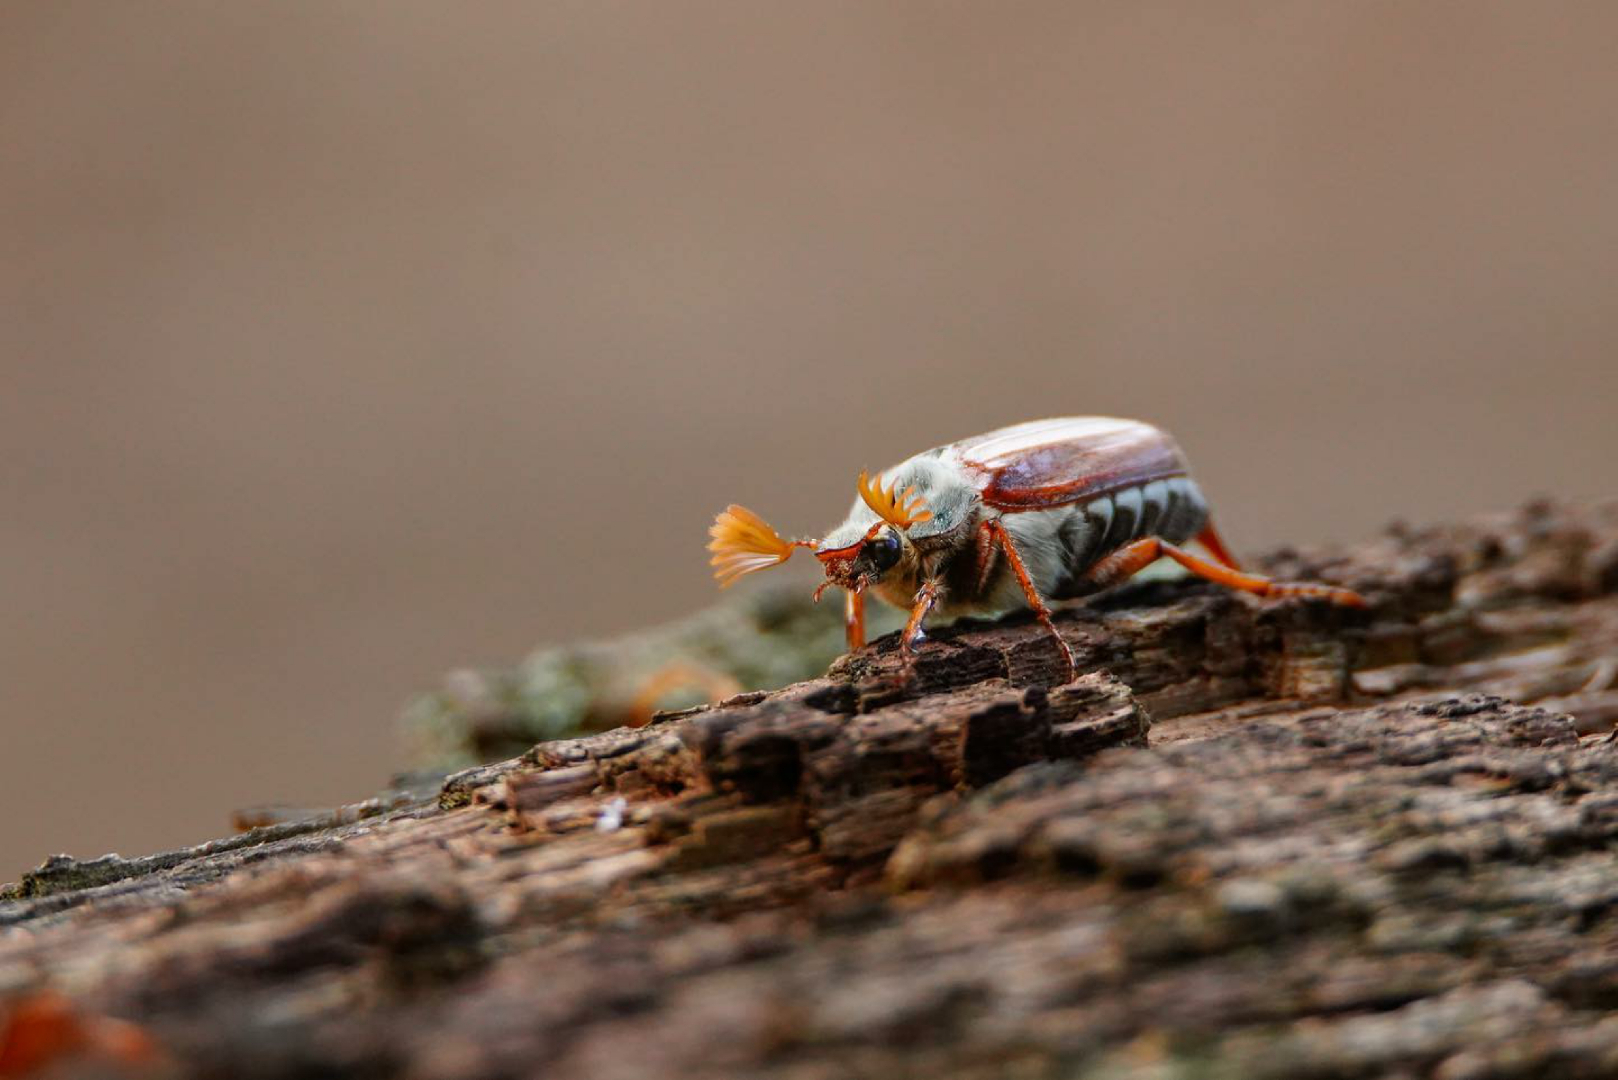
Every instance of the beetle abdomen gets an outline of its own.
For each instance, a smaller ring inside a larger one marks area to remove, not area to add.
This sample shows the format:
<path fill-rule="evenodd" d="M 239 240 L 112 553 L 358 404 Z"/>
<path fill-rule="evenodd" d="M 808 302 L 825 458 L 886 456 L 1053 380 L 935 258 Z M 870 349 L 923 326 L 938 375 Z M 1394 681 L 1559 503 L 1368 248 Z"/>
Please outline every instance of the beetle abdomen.
<path fill-rule="evenodd" d="M 1136 540 L 1153 536 L 1177 545 L 1196 537 L 1208 520 L 1207 504 L 1194 481 L 1182 475 L 1121 488 L 1079 504 L 1015 517 L 1061 517 L 1053 522 L 1061 557 L 1045 566 L 1051 579 L 1043 591 L 1054 598 L 1068 598 L 1090 591 L 1084 576 L 1101 558 Z"/>
<path fill-rule="evenodd" d="M 1182 474 L 1118 488 L 1069 505 L 1001 515 L 1001 519 L 1038 592 L 1049 599 L 1069 599 L 1095 591 L 1085 575 L 1103 558 L 1133 541 L 1153 536 L 1177 545 L 1197 537 L 1208 521 L 1208 508 L 1195 482 Z M 946 616 L 992 615 L 1027 606 L 1025 597 L 1008 560 L 998 554 L 984 588 L 978 592 L 975 560 L 961 559 L 955 563 L 940 611 Z"/>

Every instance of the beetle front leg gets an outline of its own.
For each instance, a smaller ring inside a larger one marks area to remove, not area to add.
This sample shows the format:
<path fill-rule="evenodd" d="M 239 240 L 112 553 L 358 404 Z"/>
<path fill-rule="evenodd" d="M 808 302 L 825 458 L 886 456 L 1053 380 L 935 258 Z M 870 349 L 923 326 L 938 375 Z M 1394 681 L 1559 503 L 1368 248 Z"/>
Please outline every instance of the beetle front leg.
<path fill-rule="evenodd" d="M 845 594 L 845 629 L 847 648 L 851 653 L 865 644 L 865 618 L 863 593 L 855 589 L 848 589 Z"/>
<path fill-rule="evenodd" d="M 920 640 L 923 635 L 923 621 L 935 605 L 942 589 L 936 580 L 928 580 L 922 584 L 916 595 L 911 613 L 901 638 L 901 648 L 907 659 L 907 663 L 911 662 L 918 649 Z"/>

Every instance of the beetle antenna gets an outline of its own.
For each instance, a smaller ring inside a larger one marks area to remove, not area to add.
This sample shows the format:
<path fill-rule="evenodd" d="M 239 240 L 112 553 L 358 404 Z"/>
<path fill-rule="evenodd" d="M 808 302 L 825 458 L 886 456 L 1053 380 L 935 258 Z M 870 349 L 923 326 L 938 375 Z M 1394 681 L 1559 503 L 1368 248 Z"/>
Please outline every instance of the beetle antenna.
<path fill-rule="evenodd" d="M 901 530 L 908 529 L 911 525 L 930 520 L 932 516 L 921 496 L 916 494 L 914 485 L 910 485 L 901 493 L 897 493 L 897 480 L 889 487 L 884 489 L 880 476 L 874 484 L 869 480 L 868 473 L 862 470 L 857 481 L 858 492 L 865 504 L 883 520 Z"/>
<path fill-rule="evenodd" d="M 758 516 L 746 508 L 733 504 L 717 516 L 709 531 L 711 539 L 707 546 L 712 554 L 710 561 L 721 588 L 728 587 L 741 577 L 785 562 L 797 547 L 817 548 L 817 541 L 785 540 Z"/>

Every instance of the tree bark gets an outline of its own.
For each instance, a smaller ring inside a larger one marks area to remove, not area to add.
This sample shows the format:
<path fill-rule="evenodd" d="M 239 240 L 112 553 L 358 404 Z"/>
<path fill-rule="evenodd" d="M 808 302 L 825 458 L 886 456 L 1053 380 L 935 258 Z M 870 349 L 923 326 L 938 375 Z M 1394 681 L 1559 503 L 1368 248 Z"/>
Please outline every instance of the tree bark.
<path fill-rule="evenodd" d="M 60 990 L 83 1017 L 131 1020 L 162 1050 L 156 1072 L 205 1077 L 1058 1077 L 1498 1077 L 1618 1075 L 1618 778 L 1618 506 L 1573 509 L 1537 503 L 1509 516 L 1429 530 L 1398 528 L 1352 549 L 1272 554 L 1267 573 L 1355 587 L 1373 600 L 1364 613 L 1300 600 L 1266 604 L 1191 581 L 1132 586 L 1058 615 L 1083 675 L 1064 685 L 1058 650 L 1031 620 L 967 624 L 936 632 L 906 680 L 889 636 L 805 683 L 659 717 L 650 726 L 538 745 L 519 758 L 453 775 L 427 797 L 410 791 L 148 859 L 52 860 L 11 888 L 0 908 L 0 993 L 17 1003 Z M 52 1060 L 131 1076 L 150 1069 L 89 1039 Z"/>

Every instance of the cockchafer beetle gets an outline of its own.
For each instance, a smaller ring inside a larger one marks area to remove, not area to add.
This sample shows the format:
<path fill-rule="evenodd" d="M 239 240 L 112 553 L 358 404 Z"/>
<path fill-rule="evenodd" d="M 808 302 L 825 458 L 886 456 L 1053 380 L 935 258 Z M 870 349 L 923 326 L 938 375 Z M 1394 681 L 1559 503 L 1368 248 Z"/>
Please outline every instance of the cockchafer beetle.
<path fill-rule="evenodd" d="M 845 521 L 818 540 L 786 540 L 748 509 L 733 504 L 717 516 L 710 530 L 711 565 L 722 588 L 751 573 L 785 562 L 798 546 L 813 550 L 826 575 L 814 598 L 833 585 L 846 589 L 847 642 L 851 651 L 864 643 L 864 595 L 867 590 L 911 614 L 900 641 L 907 657 L 915 656 L 928 615 L 993 617 L 1026 606 L 1055 638 L 1071 670 L 1074 656 L 1052 622 L 1048 599 L 1068 599 L 1119 583 L 1165 555 L 1203 579 L 1269 597 L 1302 596 L 1357 608 L 1367 602 L 1352 590 L 1327 585 L 1278 582 L 1242 571 L 1214 529 L 1204 500 L 1174 439 L 1144 422 L 1104 417 L 1069 417 L 1025 422 L 918 454 L 870 479 L 863 471 L 857 482 L 858 495 Z M 1178 547 L 1191 540 L 1203 545 L 1215 561 L 1205 560 Z"/>

